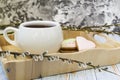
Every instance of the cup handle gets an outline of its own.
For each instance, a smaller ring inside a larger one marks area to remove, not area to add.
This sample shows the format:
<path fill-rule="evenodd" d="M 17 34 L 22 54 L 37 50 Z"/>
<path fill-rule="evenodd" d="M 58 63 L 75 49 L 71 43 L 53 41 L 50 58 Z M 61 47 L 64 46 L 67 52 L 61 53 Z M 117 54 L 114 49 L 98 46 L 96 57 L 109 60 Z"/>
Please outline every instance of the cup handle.
<path fill-rule="evenodd" d="M 17 44 L 15 40 L 15 35 L 14 35 L 14 40 L 12 40 L 9 38 L 7 33 L 10 31 L 11 31 L 15 32 L 13 33 L 16 34 L 16 32 L 19 30 L 17 28 L 9 27 L 8 27 L 3 31 L 3 35 L 7 42 L 15 46 L 17 46 Z"/>

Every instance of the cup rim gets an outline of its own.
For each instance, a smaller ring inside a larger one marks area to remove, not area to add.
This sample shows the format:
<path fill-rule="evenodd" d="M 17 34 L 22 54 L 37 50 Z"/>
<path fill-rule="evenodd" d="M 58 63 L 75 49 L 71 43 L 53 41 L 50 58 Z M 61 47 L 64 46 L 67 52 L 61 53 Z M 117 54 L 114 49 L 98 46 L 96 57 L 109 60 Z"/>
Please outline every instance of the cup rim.
<path fill-rule="evenodd" d="M 35 21 L 30 21 L 24 22 L 19 25 L 22 27 L 29 28 L 31 27 L 26 27 L 24 26 L 31 25 L 35 25 L 33 24 L 37 25 L 36 24 L 40 25 L 44 25 L 48 26 L 47 25 L 52 27 L 46 27 L 48 28 L 57 27 L 55 26 L 59 26 L 61 25 L 57 22 L 53 21 L 46 21 L 34 20 Z M 33 28 L 34 28 L 34 27 L 33 26 Z"/>

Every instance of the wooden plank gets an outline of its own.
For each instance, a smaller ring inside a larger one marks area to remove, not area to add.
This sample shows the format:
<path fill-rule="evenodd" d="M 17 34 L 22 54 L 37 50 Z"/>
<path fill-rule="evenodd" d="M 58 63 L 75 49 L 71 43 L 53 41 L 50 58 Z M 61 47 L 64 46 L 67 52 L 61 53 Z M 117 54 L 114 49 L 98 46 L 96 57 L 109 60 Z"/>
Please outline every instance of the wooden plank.
<path fill-rule="evenodd" d="M 96 80 L 95 74 L 93 69 L 89 70 L 85 70 L 77 72 L 73 74 L 70 74 L 70 80 Z"/>
<path fill-rule="evenodd" d="M 31 80 L 32 78 L 32 69 L 31 71 L 32 67 L 32 60 L 27 60 L 29 61 L 25 61 L 25 80 Z"/>
<path fill-rule="evenodd" d="M 48 54 L 50 55 L 54 55 L 64 57 L 69 59 L 80 60 L 78 61 L 88 62 L 92 62 L 94 66 L 95 65 L 102 65 L 100 66 L 111 64 L 115 62 L 119 62 L 120 59 L 119 50 L 115 49 L 113 50 L 109 50 L 108 49 L 109 53 L 105 53 L 108 51 L 99 49 L 98 50 L 92 51 L 91 50 L 84 52 L 80 53 L 80 52 L 68 54 L 64 53 Z M 77 64 L 70 64 L 64 63 L 61 61 L 59 61 L 49 62 L 45 60 L 46 61 L 38 62 L 33 62 L 33 67 L 32 72 L 33 70 L 32 74 L 33 73 L 32 77 L 35 78 L 39 77 L 41 74 L 43 77 L 46 76 L 53 75 L 63 73 L 75 71 L 80 70 Z M 97 60 L 95 59 L 96 57 L 97 59 Z M 17 69 L 19 69 L 18 67 Z M 29 70 L 31 70 L 30 68 Z"/>
<path fill-rule="evenodd" d="M 117 75 L 104 71 L 100 72 L 97 70 L 95 70 L 95 72 L 97 80 L 120 80 L 120 77 Z M 114 66 L 108 66 L 108 70 L 113 72 L 116 73 L 115 69 L 117 68 Z"/>
<path fill-rule="evenodd" d="M 5 68 L 7 71 L 7 73 L 9 80 L 17 80 L 15 79 L 16 77 L 15 78 L 16 74 L 15 71 L 16 73 L 16 69 L 15 62 L 12 62 L 10 63 L 5 64 Z"/>
<path fill-rule="evenodd" d="M 27 61 L 24 60 L 18 63 L 16 61 L 16 80 L 31 80 L 32 78 L 32 60 L 25 60 Z"/>
<path fill-rule="evenodd" d="M 85 70 L 86 78 L 86 80 L 96 80 L 96 77 L 94 69 L 89 69 L 91 70 Z"/>
<path fill-rule="evenodd" d="M 32 79 L 40 77 L 40 67 L 41 69 L 40 64 L 41 66 L 40 61 L 36 61 L 32 60 Z"/>
<path fill-rule="evenodd" d="M 8 78 L 6 72 L 6 71 L 2 62 L 1 60 L 0 62 L 0 80 L 8 80 Z"/>
<path fill-rule="evenodd" d="M 5 39 L 2 34 L 1 36 L 0 34 L 0 45 L 3 46 L 9 45 L 9 44 Z M 10 39 L 15 39 L 13 38 L 13 34 L 11 35 L 10 33 L 9 35 Z"/>
<path fill-rule="evenodd" d="M 95 74 L 93 69 L 89 70 L 85 70 L 71 73 L 63 74 L 54 76 L 44 77 L 45 78 L 35 79 L 36 80 L 96 80 Z"/>
<path fill-rule="evenodd" d="M 33 79 L 36 80 L 69 80 L 69 74 L 65 74 L 61 75 L 58 75 L 46 77 L 38 79 Z"/>
<path fill-rule="evenodd" d="M 31 59 L 29 60 L 17 60 L 11 61 L 4 63 L 4 66 L 6 70 L 9 80 L 30 80 L 32 77 L 32 60 Z"/>
<path fill-rule="evenodd" d="M 13 76 L 17 78 L 14 80 L 26 80 L 24 79 L 26 74 L 25 73 L 25 62 L 21 62 L 17 63 L 18 62 L 15 63 L 16 67 L 15 70 L 16 76 Z"/>
<path fill-rule="evenodd" d="M 0 45 L 0 51 L 2 51 L 2 47 Z"/>
<path fill-rule="evenodd" d="M 117 63 L 116 65 L 112 65 L 112 67 L 114 71 L 114 73 L 116 73 L 120 79 L 120 72 L 117 66 Z"/>
<path fill-rule="evenodd" d="M 119 74 L 120 76 L 120 63 L 118 64 L 116 64 L 116 70 L 117 74 Z"/>
<path fill-rule="evenodd" d="M 85 70 L 72 73 L 70 73 L 59 75 L 47 77 L 45 77 L 41 79 L 34 79 L 37 80 L 120 80 L 120 76 L 114 74 L 104 71 L 100 72 L 97 70 L 93 71 L 95 70 L 91 69 L 89 70 Z M 108 70 L 113 72 L 117 74 L 119 74 L 120 73 L 118 69 L 120 69 L 120 64 L 116 66 L 115 65 L 111 66 L 108 66 Z"/>

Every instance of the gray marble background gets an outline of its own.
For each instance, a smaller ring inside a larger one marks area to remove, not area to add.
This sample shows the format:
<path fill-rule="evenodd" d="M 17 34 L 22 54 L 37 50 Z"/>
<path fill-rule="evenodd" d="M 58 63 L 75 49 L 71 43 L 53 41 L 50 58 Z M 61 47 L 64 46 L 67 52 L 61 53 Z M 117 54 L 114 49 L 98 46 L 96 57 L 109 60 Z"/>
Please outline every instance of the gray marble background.
<path fill-rule="evenodd" d="M 39 19 L 46 20 L 52 20 L 57 21 L 63 23 L 79 26 L 85 26 L 98 25 L 102 25 L 106 23 L 108 24 L 119 23 L 120 21 L 120 0 L 0 0 L 0 25 L 5 25 L 18 22 L 21 23 L 21 22 Z"/>

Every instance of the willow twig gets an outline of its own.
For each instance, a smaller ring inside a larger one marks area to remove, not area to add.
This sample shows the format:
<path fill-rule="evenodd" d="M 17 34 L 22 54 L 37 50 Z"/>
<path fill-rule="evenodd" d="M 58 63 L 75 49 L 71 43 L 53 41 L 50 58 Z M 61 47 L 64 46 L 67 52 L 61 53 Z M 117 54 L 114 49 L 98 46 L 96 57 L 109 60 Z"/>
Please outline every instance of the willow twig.
<path fill-rule="evenodd" d="M 40 60 L 41 61 L 46 58 L 48 61 L 56 61 L 56 59 L 63 62 L 68 62 L 69 64 L 72 64 L 75 63 L 78 64 L 78 67 L 82 67 L 82 68 L 90 67 L 94 69 L 98 69 L 99 71 L 102 71 L 102 70 L 113 74 L 112 74 L 120 76 L 119 74 L 114 73 L 114 72 L 110 71 L 108 69 L 107 67 L 105 68 L 101 68 L 98 64 L 97 66 L 93 65 L 91 62 L 87 62 L 87 63 L 85 63 L 81 61 L 78 61 L 79 60 L 67 59 L 67 58 L 59 57 L 59 56 L 51 56 L 51 55 L 46 55 L 47 54 L 47 52 L 44 52 L 42 54 L 31 54 L 29 52 L 24 52 L 24 54 L 26 57 L 30 57 L 33 58 L 35 61 L 39 61 L 39 60 L 35 60 L 35 59 L 39 59 L 41 55 L 43 58 L 42 60 Z M 10 54 L 16 55 L 14 57 L 19 56 L 19 55 L 22 55 L 22 53 L 18 53 L 18 52 L 10 52 L 10 51 L 0 51 L 0 54 L 3 54 L 6 55 L 6 53 L 10 53 Z M 36 57 L 34 58 L 34 57 Z M 85 67 L 85 66 L 87 66 Z"/>
<path fill-rule="evenodd" d="M 64 26 L 63 24 L 62 28 L 63 30 L 76 31 L 84 31 L 91 32 L 100 33 L 111 34 L 115 34 L 120 35 L 120 32 L 110 31 L 106 30 L 111 28 L 111 26 L 117 26 L 115 25 L 120 26 L 120 24 L 113 24 L 109 25 L 105 24 L 106 25 L 98 26 L 87 26 L 81 27 L 73 26 L 69 25 L 71 26 Z"/>

